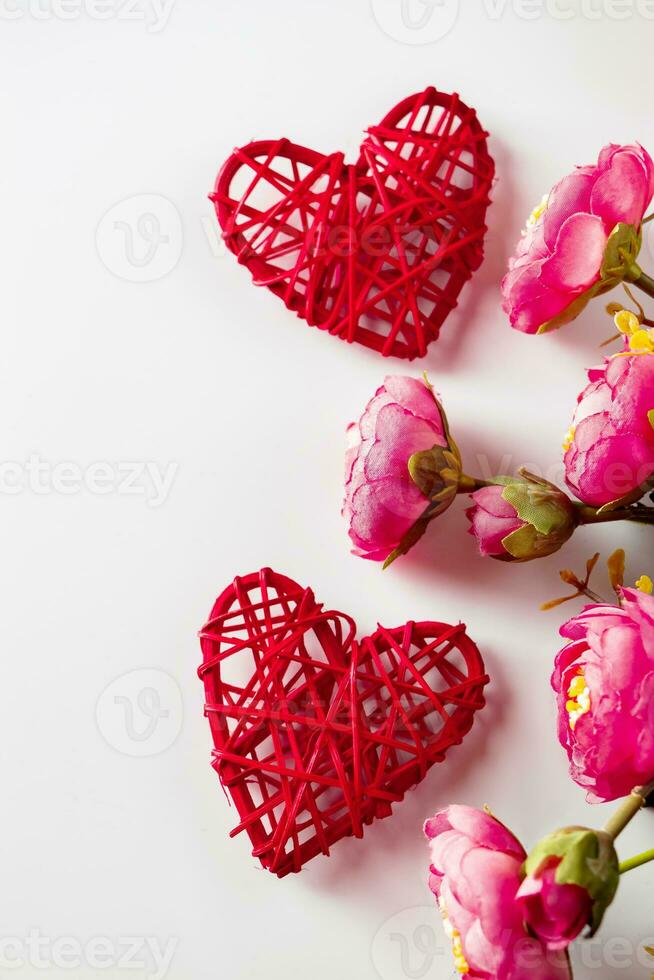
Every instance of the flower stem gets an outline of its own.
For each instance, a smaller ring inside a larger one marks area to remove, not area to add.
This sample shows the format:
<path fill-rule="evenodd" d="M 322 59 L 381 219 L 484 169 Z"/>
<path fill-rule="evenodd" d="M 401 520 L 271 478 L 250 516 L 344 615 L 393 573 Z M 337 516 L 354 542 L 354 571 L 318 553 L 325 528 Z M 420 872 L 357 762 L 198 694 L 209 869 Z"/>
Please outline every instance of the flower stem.
<path fill-rule="evenodd" d="M 457 490 L 457 493 L 471 493 L 482 488 L 494 485 L 493 481 L 489 481 L 478 478 L 462 473 L 459 478 Z"/>
<path fill-rule="evenodd" d="M 591 600 L 592 603 L 602 605 L 608 605 L 609 603 L 598 594 L 591 590 L 587 587 L 579 590 L 579 594 L 584 595 Z"/>
<path fill-rule="evenodd" d="M 619 873 L 622 874 L 639 867 L 654 860 L 654 849 L 647 851 L 621 862 L 619 866 Z"/>
<path fill-rule="evenodd" d="M 621 804 L 618 809 L 609 819 L 603 829 L 614 841 L 646 804 L 647 798 L 654 790 L 654 780 L 647 785 L 634 788 L 631 793 Z"/>
<path fill-rule="evenodd" d="M 650 524 L 654 524 L 654 508 L 644 507 L 626 507 L 599 513 L 597 509 L 586 505 L 577 505 L 577 515 L 581 524 L 594 524 L 622 520 L 626 520 L 639 523 Z"/>
<path fill-rule="evenodd" d="M 654 279 L 649 276 L 634 262 L 631 266 L 629 273 L 625 278 L 643 291 L 651 297 L 654 297 Z"/>

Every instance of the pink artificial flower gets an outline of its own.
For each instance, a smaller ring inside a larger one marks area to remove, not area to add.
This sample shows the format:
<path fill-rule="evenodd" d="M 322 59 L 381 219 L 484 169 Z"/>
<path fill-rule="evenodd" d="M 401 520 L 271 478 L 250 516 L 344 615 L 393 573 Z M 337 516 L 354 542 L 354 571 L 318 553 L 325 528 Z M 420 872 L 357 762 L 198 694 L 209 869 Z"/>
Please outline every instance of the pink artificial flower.
<path fill-rule="evenodd" d="M 584 502 L 597 507 L 628 495 L 646 482 L 654 472 L 654 429 L 648 413 L 654 409 L 654 354 L 625 353 L 607 359 L 605 365 L 587 372 L 590 383 L 579 396 L 573 422 L 565 445 L 566 451 L 564 458 L 566 481 L 571 490 Z"/>
<path fill-rule="evenodd" d="M 503 498 L 504 486 L 495 485 L 487 487 L 483 487 L 471 495 L 474 505 L 466 510 L 466 515 L 472 524 L 467 533 L 472 534 L 477 540 L 480 552 L 483 556 L 500 557 L 508 559 L 511 557 L 502 542 L 511 533 L 526 525 L 517 515 L 515 507 Z"/>
<path fill-rule="evenodd" d="M 505 310 L 513 327 L 527 333 L 535 333 L 544 328 L 567 322 L 575 317 L 601 279 L 601 269 L 609 236 L 620 222 L 639 230 L 646 209 L 654 193 L 654 164 L 648 153 L 639 145 L 620 146 L 609 143 L 600 153 L 597 165 L 580 167 L 560 181 L 530 218 L 502 284 Z"/>
<path fill-rule="evenodd" d="M 634 787 L 649 782 L 654 776 L 654 597 L 638 590 L 624 588 L 621 593 L 621 605 L 589 605 L 561 628 L 561 635 L 570 641 L 557 655 L 551 684 L 557 696 L 559 739 L 570 759 L 570 773 L 576 783 L 586 789 L 589 802 L 609 801 L 628 795 Z"/>
<path fill-rule="evenodd" d="M 430 505 L 430 499 L 412 478 L 408 466 L 410 458 L 416 453 L 449 446 L 439 404 L 427 383 L 410 377 L 389 376 L 371 399 L 359 421 L 348 426 L 349 445 L 346 455 L 345 478 L 345 496 L 342 512 L 346 519 L 354 555 L 382 562 L 396 549 L 411 527 L 424 516 Z"/>
<path fill-rule="evenodd" d="M 436 813 L 425 825 L 425 832 L 430 841 L 431 857 L 430 887 L 437 899 L 446 929 L 450 937 L 457 971 L 473 980 L 492 980 L 568 980 L 571 976 L 567 956 L 560 952 L 550 952 L 539 939 L 527 936 L 516 897 L 521 881 L 521 870 L 526 857 L 523 847 L 507 828 L 489 814 L 467 806 L 453 805 Z"/>
<path fill-rule="evenodd" d="M 556 869 L 561 859 L 553 857 L 532 874 L 525 878 L 517 893 L 517 900 L 524 920 L 531 932 L 544 942 L 549 949 L 565 950 L 591 920 L 593 911 L 593 902 L 587 890 L 576 884 L 560 884 L 555 880 Z"/>

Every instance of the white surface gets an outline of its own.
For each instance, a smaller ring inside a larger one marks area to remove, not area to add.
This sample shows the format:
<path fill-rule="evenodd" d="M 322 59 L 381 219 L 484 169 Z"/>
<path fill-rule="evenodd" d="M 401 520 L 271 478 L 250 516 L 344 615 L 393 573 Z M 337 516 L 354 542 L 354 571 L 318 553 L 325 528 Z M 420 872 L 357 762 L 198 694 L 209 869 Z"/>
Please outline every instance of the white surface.
<path fill-rule="evenodd" d="M 552 338 L 525 338 L 507 328 L 497 282 L 525 215 L 557 178 L 610 140 L 654 143 L 649 68 L 653 25 L 645 3 L 533 5 L 469 2 L 442 38 L 453 4 L 412 10 L 427 26 L 403 26 L 400 0 L 177 1 L 162 14 L 151 3 L 81 6 L 74 0 L 2 0 L 0 50 L 3 132 L 1 183 L 2 350 L 0 383 L 1 457 L 24 488 L 2 496 L 2 864 L 4 888 L 1 976 L 34 977 L 34 935 L 52 977 L 159 977 L 152 963 L 127 973 L 124 936 L 171 946 L 170 980 L 252 980 L 449 978 L 453 966 L 426 887 L 426 850 L 419 830 L 424 816 L 449 801 L 488 804 L 528 842 L 560 824 L 603 820 L 566 776 L 548 683 L 562 612 L 538 613 L 538 602 L 561 593 L 556 570 L 623 543 L 628 548 L 630 578 L 652 568 L 649 530 L 582 530 L 563 555 L 519 568 L 477 558 L 460 503 L 390 573 L 350 556 L 340 514 L 343 426 L 359 412 L 386 372 L 426 369 L 441 392 L 470 469 L 481 452 L 497 470 L 526 463 L 555 472 L 573 403 L 610 324 L 597 303 L 575 326 Z M 279 881 L 254 866 L 245 837 L 226 839 L 235 820 L 209 764 L 210 739 L 202 708 L 197 632 L 215 596 L 234 576 L 269 563 L 314 587 L 326 604 L 351 611 L 363 631 L 413 618 L 466 619 L 493 676 L 489 705 L 464 744 L 363 841 L 344 841 L 298 876 Z M 253 137 L 286 136 L 325 151 L 343 147 L 353 157 L 363 129 L 403 96 L 430 84 L 463 94 L 490 130 L 498 173 L 484 265 L 426 358 L 410 367 L 308 329 L 218 249 L 207 191 L 230 148 Z M 650 871 L 630 875 L 579 978 L 648 977 L 633 951 L 654 930 Z M 140 494 L 118 491 L 125 463 L 151 463 L 174 480 L 162 503 L 150 478 Z M 624 853 L 653 845 L 654 817 L 645 814 L 625 836 Z M 135 224 L 144 212 L 157 214 L 165 241 L 148 253 L 149 226 Z M 30 478 L 24 463 L 33 453 L 46 468 Z M 135 714 L 136 741 L 125 726 L 131 702 Z M 157 702 L 135 700 L 141 690 L 154 689 Z M 136 264 L 124 251 L 131 233 Z"/>

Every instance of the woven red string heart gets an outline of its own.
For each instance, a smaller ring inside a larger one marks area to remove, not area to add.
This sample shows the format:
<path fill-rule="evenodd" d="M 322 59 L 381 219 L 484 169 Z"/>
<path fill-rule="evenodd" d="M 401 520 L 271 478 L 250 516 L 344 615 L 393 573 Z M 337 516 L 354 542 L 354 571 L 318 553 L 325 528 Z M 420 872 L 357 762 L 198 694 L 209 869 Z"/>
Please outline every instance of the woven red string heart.
<path fill-rule="evenodd" d="M 432 87 L 399 103 L 378 125 L 368 129 L 357 164 L 347 165 L 341 152 L 325 155 L 283 139 L 253 142 L 233 152 L 219 173 L 212 197 L 227 246 L 250 271 L 256 284 L 266 286 L 305 321 L 350 342 L 356 341 L 385 355 L 407 358 L 423 357 L 458 298 L 461 288 L 482 261 L 485 218 L 495 168 L 476 114 L 455 95 L 444 95 Z"/>
<path fill-rule="evenodd" d="M 311 590 L 268 568 L 233 581 L 215 602 L 209 621 L 200 633 L 203 661 L 198 673 L 205 686 L 206 708 L 214 743 L 213 766 L 235 804 L 241 821 L 231 834 L 247 831 L 260 864 L 280 877 L 300 870 L 307 861 L 347 835 L 362 836 L 364 826 L 391 813 L 391 808 L 470 730 L 475 712 L 484 706 L 483 689 L 488 680 L 480 652 L 462 625 L 452 626 L 433 622 L 409 623 L 391 630 L 380 626 L 373 635 L 357 641 L 355 622 L 344 613 L 323 610 Z"/>

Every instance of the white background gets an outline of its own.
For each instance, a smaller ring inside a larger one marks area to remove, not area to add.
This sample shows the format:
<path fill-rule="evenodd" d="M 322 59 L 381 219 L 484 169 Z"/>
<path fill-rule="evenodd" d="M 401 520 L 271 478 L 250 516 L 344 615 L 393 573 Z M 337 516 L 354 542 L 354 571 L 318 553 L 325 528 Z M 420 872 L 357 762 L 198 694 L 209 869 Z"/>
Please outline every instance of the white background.
<path fill-rule="evenodd" d="M 46 940 L 40 952 L 53 977 L 153 977 L 152 961 L 131 972 L 118 959 L 125 936 L 173 946 L 170 980 L 398 979 L 452 976 L 452 962 L 426 885 L 427 853 L 421 833 L 422 819 L 447 802 L 488 803 L 528 844 L 558 825 L 603 821 L 608 808 L 590 808 L 567 774 L 548 683 L 561 619 L 578 604 L 544 615 L 537 605 L 561 591 L 557 569 L 624 544 L 630 580 L 653 568 L 651 531 L 616 527 L 580 531 L 563 555 L 521 567 L 479 559 L 459 501 L 409 556 L 388 571 L 350 556 L 340 509 L 344 431 L 388 372 L 430 372 L 471 470 L 479 453 L 503 470 L 526 463 L 556 474 L 575 399 L 611 325 L 599 302 L 559 335 L 533 339 L 511 331 L 501 310 L 498 282 L 525 217 L 555 180 L 577 163 L 592 162 L 603 143 L 639 140 L 654 150 L 650 61 L 654 24 L 635 3 L 526 6 L 469 0 L 446 32 L 454 0 L 431 11 L 416 0 L 406 27 L 399 0 L 172 0 L 163 13 L 146 0 L 86 8 L 73 0 L 3 0 L 0 49 L 2 87 L 0 454 L 20 492 L 0 494 L 2 596 L 2 916 L 2 976 L 39 976 L 29 930 Z M 411 618 L 465 620 L 483 651 L 492 679 L 488 705 L 465 742 L 387 819 L 282 882 L 256 867 L 245 837 L 226 837 L 236 820 L 211 769 L 196 637 L 214 598 L 233 578 L 268 563 L 313 587 L 326 605 L 350 611 L 364 632 Z M 221 250 L 207 193 L 226 154 L 252 138 L 286 136 L 320 150 L 345 149 L 353 159 L 363 130 L 403 97 L 432 83 L 476 105 L 498 166 L 485 263 L 425 359 L 410 366 L 308 329 Z M 597 966 L 578 966 L 578 977 L 650 976 L 634 952 L 654 930 L 650 871 L 643 868 L 628 877 L 591 954 Z M 162 503 L 147 483 L 140 494 L 121 491 L 116 467 L 132 462 L 174 468 L 173 484 Z M 57 464 L 70 463 L 83 480 L 98 461 L 114 467 L 115 483 L 63 493 Z M 654 817 L 645 813 L 623 838 L 622 855 L 653 845 Z M 139 217 L 154 212 L 166 241 L 153 241 Z M 86 945 L 99 937 L 109 940 L 102 971 Z M 37 485 L 24 468 L 31 455 L 46 465 Z M 160 698 L 157 704 L 136 699 L 144 687 Z M 654 261 L 647 242 L 642 262 L 651 273 Z"/>

